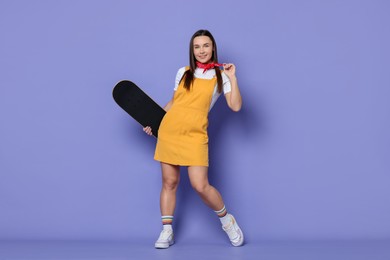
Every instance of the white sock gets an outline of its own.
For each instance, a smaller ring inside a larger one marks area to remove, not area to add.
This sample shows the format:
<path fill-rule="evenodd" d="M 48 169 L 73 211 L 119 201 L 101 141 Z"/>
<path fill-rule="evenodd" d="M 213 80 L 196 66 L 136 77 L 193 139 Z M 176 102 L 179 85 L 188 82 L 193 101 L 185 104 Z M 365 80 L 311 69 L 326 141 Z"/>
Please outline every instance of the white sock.
<path fill-rule="evenodd" d="M 231 219 L 230 214 L 227 214 L 223 217 L 219 218 L 222 224 L 222 226 L 226 227 L 227 226 L 231 223 Z"/>
<path fill-rule="evenodd" d="M 163 226 L 163 230 L 172 230 L 172 225 L 173 219 L 174 217 L 170 215 L 164 215 L 162 216 L 161 217 Z"/>

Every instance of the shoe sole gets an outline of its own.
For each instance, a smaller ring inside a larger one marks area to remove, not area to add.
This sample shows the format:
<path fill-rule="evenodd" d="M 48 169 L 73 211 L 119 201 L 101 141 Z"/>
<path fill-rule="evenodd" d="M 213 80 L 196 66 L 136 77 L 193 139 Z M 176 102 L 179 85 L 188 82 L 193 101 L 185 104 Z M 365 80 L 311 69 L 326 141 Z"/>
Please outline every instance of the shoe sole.
<path fill-rule="evenodd" d="M 241 237 L 240 241 L 237 243 L 231 242 L 232 245 L 236 247 L 242 246 L 244 243 L 244 236 L 240 228 L 238 227 L 237 231 L 240 233 L 240 237 Z"/>
<path fill-rule="evenodd" d="M 236 247 L 242 246 L 244 243 L 244 235 L 242 231 L 238 225 L 236 220 L 235 220 L 234 216 L 231 215 L 234 221 L 233 226 L 234 224 L 234 227 L 240 235 L 240 239 L 241 238 L 237 243 L 235 243 L 231 241 L 231 244 Z"/>
<path fill-rule="evenodd" d="M 155 243 L 155 248 L 158 249 L 166 249 L 173 245 L 174 243 L 174 241 L 172 241 L 168 243 Z"/>

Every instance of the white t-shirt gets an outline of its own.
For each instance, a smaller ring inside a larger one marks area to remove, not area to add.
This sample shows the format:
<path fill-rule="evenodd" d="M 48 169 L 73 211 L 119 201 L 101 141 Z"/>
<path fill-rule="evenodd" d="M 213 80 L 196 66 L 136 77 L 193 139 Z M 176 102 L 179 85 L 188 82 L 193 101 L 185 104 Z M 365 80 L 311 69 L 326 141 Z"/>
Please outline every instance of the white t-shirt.
<path fill-rule="evenodd" d="M 213 69 L 208 70 L 204 73 L 203 74 L 203 69 L 197 68 L 195 70 L 194 77 L 204 79 L 211 79 L 216 76 L 215 75 L 215 70 Z M 229 79 L 223 71 L 221 71 L 221 73 L 223 84 L 223 90 L 224 94 L 225 94 L 231 91 L 231 84 Z M 181 80 L 186 70 L 186 67 L 181 67 L 178 71 L 176 75 L 175 86 L 174 90 L 176 91 Z M 219 97 L 221 93 L 218 93 L 217 88 L 218 83 L 216 83 L 213 94 L 211 104 L 209 110 L 210 111 Z"/>

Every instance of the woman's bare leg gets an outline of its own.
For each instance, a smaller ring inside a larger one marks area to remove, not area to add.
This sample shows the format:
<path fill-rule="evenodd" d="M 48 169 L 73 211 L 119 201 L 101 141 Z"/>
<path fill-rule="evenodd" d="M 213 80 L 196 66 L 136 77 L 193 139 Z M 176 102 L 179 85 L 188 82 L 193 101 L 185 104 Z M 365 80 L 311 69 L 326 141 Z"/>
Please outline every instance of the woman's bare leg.
<path fill-rule="evenodd" d="M 172 164 L 161 163 L 162 175 L 162 187 L 160 195 L 160 207 L 162 219 L 163 229 L 160 234 L 155 244 L 155 248 L 168 248 L 174 244 L 174 239 L 172 225 L 173 217 L 175 209 L 176 203 L 176 193 L 178 186 L 180 178 L 180 170 L 179 166 L 171 165 Z"/>
<path fill-rule="evenodd" d="M 203 166 L 189 166 L 188 170 L 190 181 L 192 186 L 200 196 L 206 205 L 213 209 L 218 216 L 222 224 L 223 229 L 228 235 L 229 239 L 233 246 L 241 246 L 244 242 L 244 236 L 234 217 L 230 214 L 227 213 L 221 194 L 214 187 L 209 184 L 208 179 L 208 168 Z"/>
<path fill-rule="evenodd" d="M 221 195 L 217 189 L 209 184 L 208 177 L 208 167 L 202 166 L 189 166 L 188 169 L 189 178 L 192 186 L 196 192 L 200 195 L 205 204 L 215 211 L 219 211 L 224 207 L 224 203 Z"/>
<path fill-rule="evenodd" d="M 160 195 L 160 208 L 162 216 L 173 216 L 176 204 L 176 192 L 179 184 L 180 178 L 180 170 L 179 166 L 163 163 L 161 163 L 162 175 L 162 187 Z"/>

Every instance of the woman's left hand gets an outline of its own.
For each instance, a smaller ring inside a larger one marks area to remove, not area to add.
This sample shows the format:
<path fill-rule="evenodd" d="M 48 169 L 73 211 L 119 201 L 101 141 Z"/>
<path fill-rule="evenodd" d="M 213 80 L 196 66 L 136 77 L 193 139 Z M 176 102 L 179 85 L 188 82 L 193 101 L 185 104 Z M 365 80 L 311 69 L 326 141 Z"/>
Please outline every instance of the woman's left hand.
<path fill-rule="evenodd" d="M 235 76 L 236 69 L 234 64 L 231 63 L 227 63 L 223 65 L 224 71 L 224 72 L 230 79 Z"/>

